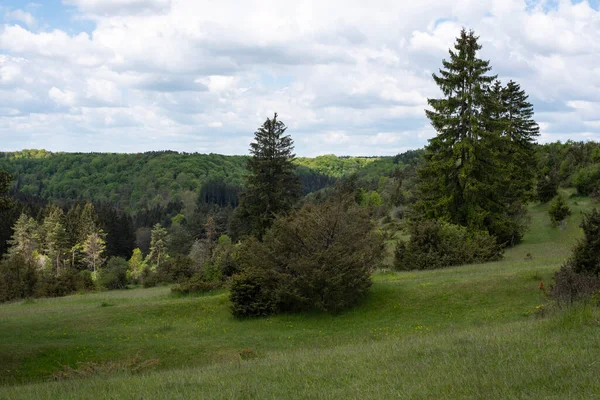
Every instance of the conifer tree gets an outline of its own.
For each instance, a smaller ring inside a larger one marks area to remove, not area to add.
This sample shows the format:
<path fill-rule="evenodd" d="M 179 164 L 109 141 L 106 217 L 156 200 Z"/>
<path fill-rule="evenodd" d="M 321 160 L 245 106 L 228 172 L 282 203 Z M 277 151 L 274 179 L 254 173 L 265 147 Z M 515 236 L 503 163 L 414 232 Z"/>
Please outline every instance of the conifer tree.
<path fill-rule="evenodd" d="M 248 163 L 247 167 L 249 174 L 246 179 L 246 190 L 241 199 L 240 212 L 247 225 L 246 230 L 260 238 L 269 227 L 276 216 L 289 211 L 299 198 L 301 190 L 300 180 L 295 173 L 296 166 L 292 163 L 295 157 L 292 137 L 286 134 L 287 128 L 283 122 L 278 120 L 275 112 L 273 119 L 267 119 L 264 123 L 255 133 L 255 141 L 249 145 L 252 156 Z"/>
<path fill-rule="evenodd" d="M 0 211 L 10 208 L 11 204 L 10 200 L 6 194 L 9 189 L 11 180 L 11 176 L 5 171 L 0 171 Z"/>
<path fill-rule="evenodd" d="M 8 242 L 10 246 L 9 252 L 9 256 L 13 256 L 17 255 L 22 257 L 27 262 L 32 264 L 36 259 L 35 253 L 38 249 L 40 242 L 40 228 L 37 222 L 31 217 L 24 213 L 22 213 L 14 225 L 12 238 Z"/>
<path fill-rule="evenodd" d="M 487 217 L 498 207 L 493 196 L 493 178 L 499 171 L 495 161 L 494 148 L 499 139 L 490 131 L 490 116 L 487 108 L 489 100 L 487 93 L 491 84 L 497 77 L 487 74 L 491 69 L 489 62 L 478 58 L 477 53 L 481 48 L 474 33 L 463 29 L 454 46 L 454 50 L 449 50 L 450 60 L 443 60 L 443 67 L 438 74 L 433 74 L 434 80 L 444 94 L 444 98 L 427 100 L 432 109 L 425 112 L 438 134 L 431 140 L 426 148 L 425 165 L 420 171 L 422 201 L 420 205 L 423 212 L 427 217 L 441 219 L 477 230 L 485 227 Z"/>
<path fill-rule="evenodd" d="M 534 113 L 532 104 L 528 101 L 528 97 L 524 90 L 515 82 L 511 80 L 502 91 L 503 118 L 505 121 L 503 135 L 506 142 L 505 153 L 507 157 L 508 177 L 511 183 L 508 194 L 515 199 L 522 199 L 533 196 L 533 183 L 535 175 L 535 164 L 534 141 L 539 135 L 539 127 L 533 118 Z"/>
<path fill-rule="evenodd" d="M 497 238 L 498 242 L 512 245 L 520 240 L 528 223 L 524 202 L 531 197 L 534 165 L 533 142 L 539 129 L 533 118 L 533 108 L 520 86 L 512 81 L 505 87 L 493 76 L 488 74 L 491 69 L 489 62 L 478 58 L 477 53 L 481 48 L 474 33 L 463 29 L 448 60 L 443 60 L 443 69 L 433 77 L 445 98 L 428 100 L 431 107 L 426 113 L 437 133 L 426 148 L 425 166 L 419 171 L 421 199 L 418 207 L 425 217 L 442 220 L 466 227 L 473 231 L 486 230 Z"/>
<path fill-rule="evenodd" d="M 43 240 L 43 247 L 44 253 L 48 256 L 56 270 L 57 276 L 59 273 L 61 262 L 61 257 L 65 255 L 68 251 L 68 237 L 64 225 L 65 214 L 60 207 L 52 206 L 48 214 L 44 219 L 42 226 Z"/>

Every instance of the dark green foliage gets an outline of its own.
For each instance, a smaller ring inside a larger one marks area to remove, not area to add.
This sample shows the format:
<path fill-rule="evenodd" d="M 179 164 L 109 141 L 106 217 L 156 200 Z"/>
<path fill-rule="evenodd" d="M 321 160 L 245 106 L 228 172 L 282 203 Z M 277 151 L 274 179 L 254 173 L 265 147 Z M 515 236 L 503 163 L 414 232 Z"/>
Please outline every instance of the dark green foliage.
<path fill-rule="evenodd" d="M 34 297 L 36 293 L 36 288 L 38 280 L 38 275 L 34 266 L 23 257 L 17 256 L 10 259 L 6 259 L 0 262 L 0 302 L 2 302 L 30 297 Z"/>
<path fill-rule="evenodd" d="M 472 231 L 487 231 L 501 243 L 513 245 L 523 236 L 523 202 L 532 189 L 533 142 L 539 128 L 532 118 L 533 110 L 525 93 L 512 80 L 504 89 L 498 81 L 492 85 L 497 76 L 486 75 L 491 69 L 489 62 L 478 58 L 477 53 L 481 48 L 474 33 L 463 29 L 448 60 L 443 60 L 444 69 L 432 77 L 446 97 L 427 100 L 433 110 L 425 111 L 437 133 L 426 148 L 425 161 L 419 172 L 420 183 L 419 190 L 420 196 L 417 209 L 425 218 L 442 220 L 465 227 Z"/>
<path fill-rule="evenodd" d="M 569 216 L 571 215 L 571 210 L 568 205 L 565 201 L 562 196 L 559 195 L 553 200 L 551 204 L 548 212 L 552 222 L 554 226 L 565 220 Z"/>
<path fill-rule="evenodd" d="M 127 273 L 128 265 L 127 260 L 121 257 L 111 257 L 106 265 L 100 270 L 97 282 L 99 287 L 111 290 L 124 289 L 127 285 Z"/>
<path fill-rule="evenodd" d="M 277 215 L 287 213 L 300 197 L 301 189 L 299 180 L 295 172 L 296 167 L 294 163 L 293 142 L 291 136 L 285 134 L 287 128 L 283 122 L 277 120 L 277 114 L 271 119 L 267 119 L 263 125 L 255 132 L 255 141 L 249 145 L 252 156 L 248 161 L 247 168 L 249 172 L 246 178 L 245 192 L 242 197 L 239 212 L 242 220 L 246 221 L 246 230 L 260 238 L 269 227 Z"/>
<path fill-rule="evenodd" d="M 38 281 L 36 287 L 36 297 L 62 297 L 76 292 L 79 286 L 81 286 L 78 282 L 79 275 L 73 269 L 66 269 L 57 275 L 55 271 L 43 270 L 45 271 L 38 271 Z"/>
<path fill-rule="evenodd" d="M 495 137 L 481 124 L 482 113 L 488 102 L 486 95 L 489 86 L 497 77 L 485 74 L 491 70 L 489 62 L 477 58 L 476 53 L 481 48 L 474 33 L 463 30 L 456 42 L 454 51 L 450 50 L 450 61 L 443 60 L 444 69 L 437 75 L 433 75 L 434 80 L 446 97 L 441 99 L 429 99 L 428 102 L 434 111 L 425 111 L 438 135 L 430 140 L 426 148 L 425 163 L 420 172 L 421 184 L 420 191 L 422 198 L 421 209 L 426 217 L 435 219 L 441 218 L 456 224 L 476 229 L 481 229 L 485 218 L 492 207 L 492 191 L 491 176 L 500 172 L 494 162 L 493 150 Z"/>
<path fill-rule="evenodd" d="M 499 119 L 503 140 L 501 160 L 505 160 L 506 180 L 504 196 L 512 200 L 521 200 L 532 197 L 536 161 L 534 149 L 534 141 L 539 135 L 539 127 L 533 118 L 534 113 L 532 104 L 528 102 L 528 97 L 518 84 L 511 80 L 501 91 L 500 101 L 501 111 Z"/>
<path fill-rule="evenodd" d="M 261 269 L 251 268 L 237 275 L 234 275 L 230 286 L 230 297 L 232 314 L 237 317 L 253 317 L 268 316 L 278 311 L 278 302 L 277 293 L 278 283 L 268 272 Z"/>
<path fill-rule="evenodd" d="M 380 234 L 376 233 L 367 211 L 355 204 L 353 196 L 339 192 L 337 197 L 320 204 L 307 204 L 290 216 L 277 218 L 262 242 L 252 240 L 242 245 L 239 258 L 244 265 L 244 273 L 250 274 L 253 289 L 244 288 L 246 294 L 254 291 L 262 296 L 265 284 L 276 286 L 269 289 L 269 295 L 277 300 L 277 311 L 297 311 L 314 309 L 335 313 L 345 310 L 358 302 L 367 292 L 371 284 L 370 275 L 383 255 L 383 240 Z M 237 297 L 233 296 L 234 310 L 246 307 L 250 304 L 237 304 Z"/>
<path fill-rule="evenodd" d="M 555 175 L 541 175 L 538 179 L 536 187 L 536 197 L 540 202 L 545 203 L 549 201 L 555 197 L 558 193 L 558 181 Z"/>
<path fill-rule="evenodd" d="M 208 292 L 223 287 L 223 282 L 219 280 L 207 280 L 202 274 L 197 274 L 186 280 L 172 287 L 171 290 L 174 293 L 183 295 L 186 294 L 191 294 Z"/>
<path fill-rule="evenodd" d="M 12 178 L 7 172 L 0 170 L 0 211 L 10 208 L 12 203 L 9 197 L 7 196 Z"/>
<path fill-rule="evenodd" d="M 396 249 L 395 262 L 395 267 L 400 270 L 416 270 L 433 269 L 465 264 L 486 262 L 502 259 L 502 248 L 497 244 L 495 239 L 486 232 L 470 232 L 464 227 L 428 220 L 412 221 L 410 228 L 410 239 L 406 241 L 399 241 Z"/>
<path fill-rule="evenodd" d="M 596 276 L 600 276 L 600 211 L 594 208 L 591 212 L 585 215 L 581 224 L 584 234 L 584 238 L 579 241 L 575 246 L 571 257 L 567 264 L 577 273 L 582 273 Z"/>
<path fill-rule="evenodd" d="M 90 291 L 94 289 L 95 288 L 95 284 L 93 280 L 92 281 L 92 276 L 91 271 L 87 270 L 83 270 L 78 272 L 77 283 L 77 288 L 76 286 L 77 291 Z"/>
<path fill-rule="evenodd" d="M 157 286 L 160 281 L 157 272 L 148 267 L 143 270 L 140 279 L 142 284 L 144 288 L 148 288 Z"/>
<path fill-rule="evenodd" d="M 170 258 L 161 264 L 156 270 L 158 281 L 169 283 L 182 282 L 192 277 L 195 271 L 193 262 L 189 257 L 180 255 L 176 257 Z"/>

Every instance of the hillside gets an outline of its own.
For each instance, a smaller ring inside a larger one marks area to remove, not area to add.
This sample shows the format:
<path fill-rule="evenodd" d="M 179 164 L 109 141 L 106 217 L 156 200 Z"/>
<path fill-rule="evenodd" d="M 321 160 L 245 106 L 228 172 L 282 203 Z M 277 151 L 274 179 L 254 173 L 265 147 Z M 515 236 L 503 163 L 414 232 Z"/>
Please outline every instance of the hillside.
<path fill-rule="evenodd" d="M 561 312 L 544 309 L 545 299 L 538 288 L 541 280 L 549 284 L 552 273 L 561 265 L 581 232 L 578 226 L 582 212 L 593 206 L 587 198 L 573 198 L 568 201 L 573 210 L 566 229 L 551 228 L 546 205 L 530 206 L 533 224 L 523 243 L 507 251 L 505 259 L 499 262 L 422 272 L 380 272 L 375 276 L 372 294 L 357 308 L 336 316 L 315 313 L 277 316 L 251 320 L 237 320 L 229 315 L 226 292 L 215 292 L 199 297 L 175 297 L 164 287 L 97 293 L 0 305 L 0 355 L 3 360 L 1 398 L 173 398 L 184 394 L 190 398 L 500 398 L 590 398 L 600 396 L 594 364 L 600 355 L 599 309 L 581 305 Z M 76 369 L 60 376 L 63 364 Z M 67 379 L 53 383 L 53 374 Z"/>
<path fill-rule="evenodd" d="M 181 153 L 167 151 L 132 154 L 98 153 L 53 153 L 42 150 L 24 150 L 20 152 L 0 153 L 0 170 L 6 170 L 14 176 L 13 189 L 25 195 L 40 197 L 51 202 L 62 200 L 83 200 L 109 203 L 132 213 L 176 200 L 192 197 L 194 201 L 203 190 L 213 201 L 221 203 L 232 202 L 235 206 L 237 195 L 243 185 L 243 177 L 246 172 L 247 156 L 228 156 L 216 154 Z M 299 167 L 297 173 L 302 178 L 305 194 L 332 185 L 336 179 L 369 166 L 379 165 L 378 174 L 382 168 L 389 172 L 394 166 L 392 157 L 365 158 L 328 155 L 314 158 L 297 158 L 296 163 Z"/>

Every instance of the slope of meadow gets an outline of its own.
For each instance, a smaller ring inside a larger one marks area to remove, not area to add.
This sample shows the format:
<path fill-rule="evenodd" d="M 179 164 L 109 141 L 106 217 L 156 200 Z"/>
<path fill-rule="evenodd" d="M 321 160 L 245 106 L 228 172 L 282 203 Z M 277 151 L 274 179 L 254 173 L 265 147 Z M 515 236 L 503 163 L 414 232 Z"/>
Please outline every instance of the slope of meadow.
<path fill-rule="evenodd" d="M 376 275 L 370 296 L 357 308 L 337 316 L 318 314 L 282 315 L 264 319 L 236 320 L 228 314 L 226 292 L 219 292 L 200 297 L 173 297 L 167 287 L 107 292 L 0 305 L 0 398 L 165 398 L 588 398 L 600 396 L 596 364 L 600 356 L 600 312 L 591 306 L 580 305 L 566 311 L 544 310 L 539 306 L 547 301 L 538 289 L 541 279 L 548 284 L 552 274 L 568 256 L 570 247 L 581 234 L 579 227 L 580 211 L 591 207 L 588 199 L 569 199 L 573 212 L 565 231 L 550 227 L 545 205 L 531 206 L 532 227 L 523 244 L 509 250 L 500 262 L 421 272 L 381 272 Z M 58 374 L 67 365 L 78 370 Z M 55 376 L 66 378 L 55 382 Z"/>

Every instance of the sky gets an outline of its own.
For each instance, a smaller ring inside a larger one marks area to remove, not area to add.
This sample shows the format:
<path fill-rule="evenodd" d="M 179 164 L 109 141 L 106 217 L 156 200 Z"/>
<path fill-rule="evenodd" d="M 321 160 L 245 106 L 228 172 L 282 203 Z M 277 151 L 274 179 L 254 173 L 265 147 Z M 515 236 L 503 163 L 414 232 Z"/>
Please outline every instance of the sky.
<path fill-rule="evenodd" d="M 442 96 L 432 79 L 462 27 L 475 30 L 483 47 L 479 56 L 488 60 L 501 81 L 515 80 L 530 95 L 541 130 L 540 142 L 600 139 L 600 0 L 417 0 L 301 0 L 44 0 L 30 1 L 4 0 L 0 1 L 0 151 L 36 148 L 57 151 L 141 152 L 159 150 L 246 155 L 255 130 L 276 111 L 289 128 L 299 156 L 336 155 L 389 155 L 424 146 L 435 133 L 424 114 L 428 99 Z"/>

